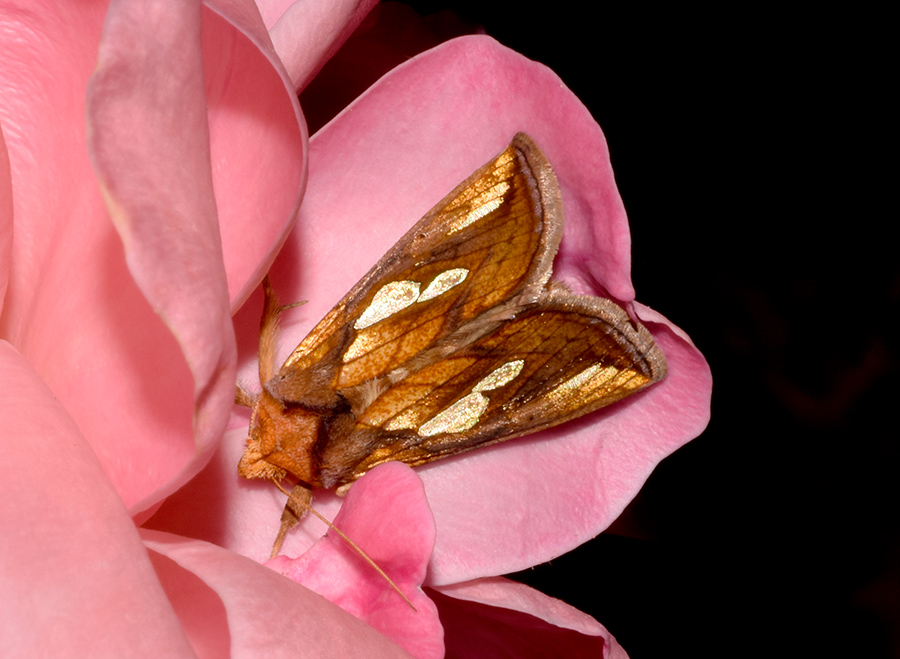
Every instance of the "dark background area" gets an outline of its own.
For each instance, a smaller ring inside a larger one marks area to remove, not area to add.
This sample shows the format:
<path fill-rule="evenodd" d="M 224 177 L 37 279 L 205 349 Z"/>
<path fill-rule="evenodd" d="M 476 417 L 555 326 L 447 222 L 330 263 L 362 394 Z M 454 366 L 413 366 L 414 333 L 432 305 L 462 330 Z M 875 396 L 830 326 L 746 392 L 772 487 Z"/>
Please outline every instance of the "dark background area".
<path fill-rule="evenodd" d="M 447 9 L 517 51 L 554 69 L 590 109 L 606 134 L 633 233 L 633 277 L 640 301 L 660 311 L 686 330 L 710 362 L 714 380 L 712 420 L 705 433 L 662 463 L 621 519 L 605 535 L 550 563 L 512 576 L 593 615 L 614 634 L 633 659 L 674 656 L 900 657 L 900 529 L 896 504 L 900 446 L 896 421 L 900 269 L 897 264 L 896 206 L 882 206 L 878 198 L 888 178 L 887 94 L 896 84 L 896 72 L 883 70 L 888 58 L 886 16 L 769 13 L 762 8 L 695 11 L 682 7 L 621 9 L 601 6 L 585 14 L 569 2 L 529 9 L 522 3 L 458 2 L 407 2 L 423 16 Z"/>

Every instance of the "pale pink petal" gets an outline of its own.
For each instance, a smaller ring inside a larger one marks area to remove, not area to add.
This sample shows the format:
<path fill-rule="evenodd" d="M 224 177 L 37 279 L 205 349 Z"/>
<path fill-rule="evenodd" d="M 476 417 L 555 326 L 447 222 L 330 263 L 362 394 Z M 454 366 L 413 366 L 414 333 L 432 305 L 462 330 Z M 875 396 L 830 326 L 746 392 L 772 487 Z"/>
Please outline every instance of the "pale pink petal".
<path fill-rule="evenodd" d="M 210 182 L 206 109 L 199 46 L 199 8 L 181 2 L 154 7 L 163 30 L 146 30 L 148 3 L 116 3 L 109 16 L 101 64 L 91 96 L 91 122 L 96 160 L 142 292 L 133 282 L 86 156 L 84 99 L 88 76 L 95 68 L 103 13 L 82 10 L 69 16 L 21 14 L 23 34 L 37 34 L 41 44 L 56 43 L 66 55 L 52 60 L 58 69 L 45 78 L 40 71 L 22 84 L 25 72 L 16 70 L 6 102 L 20 104 L 12 114 L 23 118 L 10 149 L 16 202 L 11 287 L 1 333 L 20 348 L 73 415 L 128 505 L 138 512 L 190 477 L 205 461 L 220 434 L 232 394 L 234 352 L 220 244 Z M 280 236 L 291 223 L 299 192 L 294 186 L 280 216 L 274 217 L 272 236 Z M 300 133 L 294 99 L 276 73 L 296 133 Z M 24 42 L 8 61 L 31 62 L 29 44 Z M 273 245 L 270 238 L 253 258 L 255 270 Z M 283 141 L 285 130 L 277 130 L 271 139 Z M 27 123 L 46 114 L 52 115 L 33 126 Z M 295 173 L 302 171 L 302 158 L 296 157 Z M 240 289 L 253 270 L 246 267 Z M 216 21 L 203 21 L 214 32 Z M 30 93 L 17 96 L 19 86 Z"/>
<path fill-rule="evenodd" d="M 152 568 L 129 514 L 85 439 L 58 400 L 16 350 L 4 341 L 0 343 L 0 429 L 0 449 L 6 462 L 0 485 L 0 653 L 4 656 L 53 657 L 123 656 L 136 657 L 193 657 L 190 646 Z"/>
<path fill-rule="evenodd" d="M 193 646 L 200 656 L 328 658 L 357 656 L 376 657 L 409 657 L 406 653 L 368 625 L 304 587 L 251 560 L 210 544 L 154 531 L 142 530 L 142 535 L 160 579 Z"/>
<path fill-rule="evenodd" d="M 120 240 L 112 227 L 88 160 L 85 130 L 84 98 L 89 75 L 94 69 L 105 7 L 87 4 L 54 3 L 43 11 L 33 2 L 26 9 L 6 14 L 4 28 L 21 39 L 0 40 L 3 62 L 3 116 L 12 173 L 14 220 L 10 283 L 0 325 L 0 334 L 20 351 L 66 407 L 129 505 L 135 504 L 160 484 L 159 474 L 146 466 L 164 463 L 169 457 L 194 453 L 193 437 L 185 432 L 183 448 L 158 450 L 154 440 L 173 426 L 191 429 L 191 376 L 169 331 L 150 309 L 125 267 Z M 170 392 L 187 391 L 183 399 L 170 398 Z M 157 377 L 170 388 L 148 385 Z M 121 458 L 133 449 L 135 460 Z"/>
<path fill-rule="evenodd" d="M 8 153 L 14 225 L 4 227 L 6 237 L 13 240 L 11 257 L 2 264 L 9 277 L 9 290 L 0 322 L 0 335 L 16 344 L 26 355 L 30 347 L 21 341 L 35 316 L 50 326 L 56 322 L 44 316 L 59 305 L 60 290 L 52 287 L 68 281 L 47 269 L 57 262 L 68 278 L 81 273 L 81 259 L 89 242 L 84 240 L 86 219 L 93 212 L 103 212 L 102 201 L 97 193 L 87 156 L 84 125 L 84 89 L 96 60 L 96 50 L 105 8 L 84 3 L 22 2 L 4 4 L 2 18 L 5 37 L 0 40 L 0 120 Z M 71 254 L 59 249 L 60 240 L 72 246 Z M 79 231 L 68 228 L 77 224 Z"/>
<path fill-rule="evenodd" d="M 30 318 L 42 314 L 42 307 L 59 305 L 50 287 L 58 280 L 46 267 L 58 261 L 68 277 L 80 273 L 79 259 L 73 254 L 55 254 L 60 241 L 70 241 L 74 252 L 86 246 L 81 233 L 68 229 L 70 224 L 83 225 L 82 217 L 103 206 L 92 182 L 85 144 L 84 89 L 96 60 L 96 48 L 106 7 L 99 4 L 22 0 L 5 2 L 0 13 L 4 34 L 0 42 L 0 124 L 6 144 L 10 180 L 2 184 L 11 198 L 14 225 L 4 225 L 4 241 L 14 240 L 0 267 L 7 271 L 9 289 L 0 323 L 0 335 L 17 343 Z M 41 298 L 35 294 L 43 287 Z"/>
<path fill-rule="evenodd" d="M 104 5 L 53 3 L 43 12 L 36 2 L 19 11 L 7 10 L 5 29 L 21 38 L 2 40 L 2 118 L 10 156 L 15 221 L 8 289 L 0 322 L 0 333 L 24 354 L 71 413 L 127 503 L 137 512 L 195 473 L 218 438 L 231 395 L 233 348 L 222 286 L 222 261 L 209 182 L 208 138 L 199 121 L 208 104 L 215 117 L 237 117 L 211 125 L 243 124 L 228 140 L 231 151 L 212 148 L 221 218 L 235 217 L 254 226 L 247 239 L 225 227 L 226 259 L 233 252 L 233 298 L 239 298 L 249 279 L 257 276 L 290 226 L 301 194 L 305 135 L 294 96 L 272 64 L 276 56 L 249 58 L 245 40 L 213 14 L 203 21 L 211 65 L 204 76 L 211 89 L 205 98 L 198 70 L 199 14 L 196 5 L 171 3 L 160 30 L 147 30 L 141 14 L 129 18 L 128 11 L 148 3 L 116 4 L 110 17 L 98 86 L 103 88 L 91 124 L 97 143 L 97 160 L 122 229 L 130 262 L 136 266 L 151 306 L 131 277 L 86 154 L 84 99 L 89 76 L 95 68 L 105 9 Z M 256 63 L 254 103 L 226 84 L 228 68 Z M 106 111 L 123 124 L 103 127 L 99 118 Z M 280 90 L 280 112 L 256 111 L 276 104 L 273 88 Z M 259 215 L 223 201 L 239 198 Z M 271 190 L 246 173 L 249 163 Z M 241 61 L 221 57 L 222 45 L 231 44 L 227 52 Z M 123 112 L 131 88 L 136 105 Z M 120 98 L 118 114 L 105 102 Z M 177 339 L 153 310 L 163 313 Z M 138 62 L 157 66 L 137 73 Z M 273 116 L 278 118 L 270 130 L 261 130 Z M 184 12 L 193 22 L 178 22 Z"/>
<path fill-rule="evenodd" d="M 300 0 L 290 3 L 283 1 L 261 3 L 261 9 L 272 38 L 275 48 L 285 65 L 296 90 L 302 90 L 334 53 L 338 50 L 378 0 Z"/>
<path fill-rule="evenodd" d="M 508 656 L 602 657 L 606 659 L 627 659 L 627 654 L 606 629 L 591 617 L 564 603 L 525 586 L 502 578 L 487 578 L 429 590 L 437 604 L 446 630 L 447 657 Z"/>
<path fill-rule="evenodd" d="M 205 462 L 222 431 L 236 359 L 211 174 L 200 39 L 200 6 L 181 2 L 137 3 L 125 0 L 112 2 L 106 22 L 96 70 L 87 92 L 91 155 L 114 223 L 121 236 L 128 268 L 148 303 L 135 297 L 133 315 L 109 326 L 140 329 L 153 324 L 158 338 L 133 356 L 145 355 L 145 378 L 133 379 L 139 368 L 122 375 L 139 387 L 151 386 L 180 409 L 175 424 L 148 423 L 150 450 L 143 455 L 119 444 L 116 448 L 127 453 L 126 465 L 166 478 L 161 484 L 145 478 L 143 483 L 122 483 L 124 498 L 139 512 L 190 478 Z M 109 379 L 103 393 L 106 404 L 120 410 L 122 393 L 144 402 L 142 413 L 151 419 L 158 411 L 150 407 L 154 398 L 117 385 L 120 381 Z M 181 349 L 150 314 L 155 311 L 162 317 Z M 180 349 L 188 356 L 193 378 L 185 378 Z M 165 25 L 148 39 L 147 25 Z M 191 420 L 191 401 L 198 400 L 195 420 Z M 133 349 L 144 343 L 138 334 Z M 113 266 L 124 279 L 118 260 Z"/>
<path fill-rule="evenodd" d="M 48 3 L 46 10 L 31 1 L 18 11 L 5 6 L 4 29 L 20 38 L 2 40 L 2 116 L 9 147 L 14 206 L 14 225 L 9 288 L 0 320 L 0 333 L 25 355 L 72 414 L 128 504 L 138 510 L 154 499 L 153 491 L 172 487 L 168 480 L 197 469 L 222 423 L 222 413 L 227 407 L 231 347 L 219 344 L 231 341 L 221 300 L 208 310 L 205 322 L 194 313 L 193 320 L 214 331 L 191 359 L 198 380 L 194 382 L 178 344 L 148 304 L 126 269 L 119 237 L 115 234 L 87 157 L 84 102 L 88 78 L 95 67 L 105 8 L 97 4 Z M 174 314 L 180 339 L 193 351 L 203 330 L 186 325 Z M 193 297 L 187 281 L 174 271 L 169 285 L 161 285 L 167 295 Z M 203 259 L 193 263 L 192 279 L 203 281 L 209 271 L 221 275 L 221 256 L 217 256 L 210 271 Z M 167 52 L 177 64 L 198 39 L 188 40 Z M 140 168 L 148 153 L 122 160 L 121 169 Z M 199 233 L 205 246 L 216 247 L 208 226 Z M 160 190 L 156 186 L 130 204 L 157 203 L 148 193 Z M 279 218 L 276 235 L 282 235 L 292 216 Z M 197 417 L 192 420 L 194 391 L 202 403 Z M 125 150 L 140 132 L 126 135 Z M 173 311 L 156 299 L 153 304 L 165 312 Z M 197 140 L 188 140 L 185 153 L 196 147 Z M 196 421 L 199 441 L 195 444 L 192 427 Z M 155 39 L 154 30 L 140 32 Z"/>
<path fill-rule="evenodd" d="M 209 124 L 212 169 L 232 311 L 240 306 L 268 269 L 293 224 L 305 186 L 308 135 L 293 85 L 273 46 L 256 8 L 247 0 L 206 0 L 203 8 L 202 37 Z"/>
<path fill-rule="evenodd" d="M 424 488 L 413 470 L 401 463 L 388 463 L 374 469 L 356 483 L 333 522 L 388 575 L 412 605 L 406 603 L 394 589 L 341 538 L 332 530 L 302 555 L 294 559 L 281 555 L 266 564 L 273 569 L 317 592 L 373 626 L 417 657 L 443 657 L 443 631 L 433 602 L 420 590 L 434 543 L 434 522 L 424 496 Z"/>
<path fill-rule="evenodd" d="M 1 123 L 0 124 L 0 316 L 2 316 L 4 301 L 9 280 L 11 263 L 10 258 L 12 250 L 13 230 L 14 225 L 13 218 L 13 207 L 12 184 L 9 159 Z"/>

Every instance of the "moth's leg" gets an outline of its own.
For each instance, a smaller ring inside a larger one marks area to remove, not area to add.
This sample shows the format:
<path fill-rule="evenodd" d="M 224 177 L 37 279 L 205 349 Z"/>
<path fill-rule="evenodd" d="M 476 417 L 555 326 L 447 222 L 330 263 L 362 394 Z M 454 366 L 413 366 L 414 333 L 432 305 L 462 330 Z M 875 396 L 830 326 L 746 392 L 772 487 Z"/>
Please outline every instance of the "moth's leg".
<path fill-rule="evenodd" d="M 279 553 L 286 535 L 291 530 L 302 520 L 309 510 L 312 498 L 312 493 L 310 489 L 299 482 L 290 493 L 281 517 L 281 525 L 273 546 L 270 558 L 274 558 Z"/>
<path fill-rule="evenodd" d="M 263 280 L 264 298 L 264 305 L 260 325 L 259 348 L 259 372 L 260 382 L 264 384 L 274 375 L 276 354 L 277 349 L 278 319 L 282 310 L 271 284 L 267 274 Z"/>
<path fill-rule="evenodd" d="M 259 348 L 259 374 L 261 383 L 267 383 L 276 372 L 276 355 L 278 346 L 279 318 L 284 311 L 305 304 L 305 301 L 298 302 L 281 306 L 267 274 L 263 280 L 264 304 L 260 325 Z"/>
<path fill-rule="evenodd" d="M 258 397 L 258 394 L 254 394 L 249 391 L 239 382 L 236 386 L 235 403 L 241 406 L 250 408 L 254 407 Z"/>

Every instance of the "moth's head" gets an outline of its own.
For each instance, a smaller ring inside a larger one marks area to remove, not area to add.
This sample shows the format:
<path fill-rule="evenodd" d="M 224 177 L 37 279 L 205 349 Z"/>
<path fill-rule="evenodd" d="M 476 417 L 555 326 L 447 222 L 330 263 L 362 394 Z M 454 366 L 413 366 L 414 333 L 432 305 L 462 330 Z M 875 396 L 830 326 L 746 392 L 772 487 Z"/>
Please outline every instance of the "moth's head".
<path fill-rule="evenodd" d="M 246 447 L 238 466 L 238 473 L 245 478 L 264 478 L 270 480 L 281 480 L 288 473 L 309 484 L 316 485 L 311 459 L 312 447 L 318 435 L 319 416 L 300 407 L 287 407 L 264 387 L 253 408 Z"/>
<path fill-rule="evenodd" d="M 251 418 L 246 446 L 238 466 L 238 473 L 245 478 L 265 478 L 271 480 L 280 480 L 284 478 L 285 474 L 284 470 L 269 462 L 266 458 L 275 449 L 274 436 L 270 429 L 270 413 L 262 403 L 262 399 L 266 396 L 265 392 L 253 402 Z"/>

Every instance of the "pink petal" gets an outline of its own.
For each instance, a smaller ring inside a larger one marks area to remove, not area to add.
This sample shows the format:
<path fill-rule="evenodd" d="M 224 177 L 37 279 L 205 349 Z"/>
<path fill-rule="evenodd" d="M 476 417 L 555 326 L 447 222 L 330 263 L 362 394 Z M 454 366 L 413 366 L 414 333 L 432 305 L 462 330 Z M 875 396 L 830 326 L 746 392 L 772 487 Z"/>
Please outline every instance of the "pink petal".
<path fill-rule="evenodd" d="M 261 3 L 261 10 L 275 47 L 288 72 L 296 90 L 302 90 L 352 33 L 375 4 L 377 0 L 349 0 L 338 2 L 331 0 L 307 0 L 291 2 L 278 0 Z"/>
<path fill-rule="evenodd" d="M 291 224 L 302 190 L 305 135 L 295 99 L 269 43 L 267 55 L 212 12 L 202 20 L 206 67 L 202 69 L 200 12 L 195 4 L 115 2 L 110 12 L 98 73 L 92 84 L 89 113 L 95 162 L 125 243 L 128 266 L 87 159 L 83 103 L 88 77 L 96 66 L 104 7 L 53 3 L 45 13 L 25 11 L 5 16 L 9 32 L 33 37 L 4 41 L 4 85 L 4 116 L 16 117 L 9 148 L 15 208 L 9 291 L 0 323 L 0 333 L 20 349 L 74 417 L 126 502 L 137 513 L 188 479 L 205 461 L 220 436 L 232 395 L 234 351 L 221 243 L 229 266 L 231 299 L 240 299 L 249 279 L 256 278 Z M 257 41 L 269 41 L 257 14 Z M 207 107 L 211 117 L 212 147 L 206 129 Z"/>
<path fill-rule="evenodd" d="M 425 17 L 420 17 L 412 7 L 396 2 L 377 4 L 350 37 L 329 60 L 302 91 L 300 98 L 311 134 L 315 132 L 329 121 L 387 72 L 419 54 L 451 38 L 476 32 L 476 27 L 465 22 L 452 12 L 445 11 Z"/>
<path fill-rule="evenodd" d="M 0 119 L 8 157 L 2 168 L 10 177 L 3 182 L 5 209 L 13 211 L 13 216 L 4 216 L 3 239 L 7 252 L 0 264 L 12 292 L 7 297 L 0 322 L 0 336 L 13 339 L 19 336 L 30 314 L 37 313 L 40 306 L 34 295 L 48 264 L 69 256 L 54 254 L 60 238 L 70 239 L 81 245 L 77 231 L 68 236 L 67 225 L 74 218 L 74 224 L 94 207 L 102 208 L 102 201 L 90 195 L 94 188 L 86 155 L 84 128 L 84 87 L 96 60 L 96 48 L 105 9 L 96 3 L 63 3 L 23 0 L 19 2 L 5 2 L 0 22 L 5 36 L 0 43 Z M 67 270 L 67 276 L 79 272 L 76 266 Z"/>
<path fill-rule="evenodd" d="M 309 590 L 255 562 L 213 545 L 147 530 L 141 532 L 157 572 L 195 650 L 202 656 L 267 657 L 338 657 L 359 656 L 363 651 L 366 657 L 405 657 L 409 656 L 385 637 L 342 609 Z"/>
<path fill-rule="evenodd" d="M 64 408 L 18 352 L 6 342 L 0 341 L 0 428 L 0 449 L 8 462 L 0 484 L 0 640 L 3 656 L 120 656 L 189 657 L 194 655 L 152 568 L 125 506 L 107 479 L 92 450 Z"/>
<path fill-rule="evenodd" d="M 232 310 L 236 310 L 260 281 L 293 225 L 305 186 L 308 135 L 293 85 L 252 2 L 248 0 L 208 0 L 204 3 L 202 39 L 208 110 L 212 169 Z"/>
<path fill-rule="evenodd" d="M 179 405 L 179 423 L 174 428 L 148 424 L 155 432 L 150 441 L 167 452 L 143 455 L 128 453 L 144 471 L 149 463 L 166 477 L 161 490 L 122 489 L 129 503 L 142 510 L 191 477 L 205 462 L 222 431 L 235 358 L 225 277 L 211 175 L 201 50 L 199 38 L 200 8 L 182 3 L 140 3 L 114 2 L 107 17 L 97 70 L 89 84 L 88 107 L 93 162 L 124 245 L 127 264 L 143 294 L 168 325 L 189 358 L 194 382 L 184 377 L 178 348 L 139 297 L 140 317 L 128 319 L 139 328 L 152 323 L 158 328 L 158 342 L 143 362 L 154 370 L 145 379 L 150 382 L 173 374 L 155 360 L 162 358 L 181 372 L 171 381 L 159 379 L 154 388 Z M 191 400 L 198 398 L 196 439 L 191 431 Z M 166 29 L 150 35 L 146 25 L 166 25 Z M 152 404 L 154 397 L 127 393 Z M 152 418 L 155 410 L 145 404 L 143 412 Z M 131 499 L 143 493 L 144 501 Z"/>
<path fill-rule="evenodd" d="M 309 304 L 291 313 L 284 326 L 282 342 L 285 355 L 401 234 L 457 183 L 501 150 L 517 130 L 527 130 L 543 148 L 559 176 L 568 223 L 556 270 L 581 290 L 594 280 L 623 303 L 633 299 L 627 221 L 616 189 L 602 132 L 585 109 L 551 71 L 479 36 L 451 41 L 394 70 L 313 138 L 311 145 L 310 182 L 297 227 L 273 267 L 273 280 L 283 300 L 309 299 Z M 670 379 L 631 401 L 552 431 L 431 465 L 420 470 L 439 530 L 429 581 L 438 584 L 516 570 L 555 557 L 602 531 L 632 498 L 657 462 L 701 431 L 707 422 L 710 380 L 705 361 L 683 335 L 663 324 L 653 327 L 670 362 Z"/>
<path fill-rule="evenodd" d="M 401 463 L 388 463 L 374 469 L 356 483 L 349 493 L 334 523 L 370 557 L 393 581 L 415 608 L 404 602 L 396 591 L 341 538 L 331 531 L 295 560 L 282 555 L 268 562 L 268 566 L 322 595 L 373 626 L 417 657 L 443 657 L 443 631 L 433 602 L 420 590 L 434 543 L 434 522 L 424 496 L 424 488 L 413 470 Z"/>
<path fill-rule="evenodd" d="M 10 274 L 14 219 L 13 214 L 13 203 L 11 174 L 8 153 L 1 123 L 0 126 L 0 317 L 2 317 L 4 301 Z"/>
<path fill-rule="evenodd" d="M 18 348 L 69 411 L 128 504 L 135 504 L 160 485 L 160 479 L 146 464 L 166 463 L 166 458 L 195 452 L 191 434 L 183 445 L 174 448 L 154 446 L 154 439 L 173 425 L 191 428 L 191 396 L 169 399 L 167 389 L 147 385 L 156 375 L 175 392 L 191 390 L 190 375 L 169 332 L 151 311 L 126 270 L 119 240 L 112 228 L 87 157 L 84 108 L 85 87 L 96 62 L 96 50 L 103 21 L 103 6 L 56 4 L 43 12 L 31 9 L 5 15 L 4 29 L 23 38 L 3 41 L 4 76 L 4 115 L 16 118 L 4 124 L 12 172 L 14 223 L 9 289 L 0 326 L 0 334 Z M 133 451 L 137 461 L 123 460 L 122 453 Z M 134 359 L 140 354 L 152 356 L 154 363 Z"/>
<path fill-rule="evenodd" d="M 615 187 L 602 134 L 585 109 L 552 72 L 480 36 L 453 41 L 422 55 L 389 74 L 312 139 L 310 181 L 300 220 L 271 272 L 282 301 L 309 300 L 309 304 L 286 314 L 281 344 L 283 357 L 408 227 L 460 181 L 502 149 L 518 129 L 532 134 L 555 166 L 563 191 L 569 226 L 564 242 L 574 235 L 591 246 L 564 245 L 556 265 L 576 287 L 600 293 L 593 280 L 627 304 L 632 296 L 627 222 Z M 700 432 L 708 419 L 710 380 L 707 364 L 681 331 L 637 304 L 634 311 L 649 321 L 671 365 L 669 379 L 645 393 L 608 410 L 544 433 L 419 468 L 439 531 L 428 582 L 442 584 L 521 569 L 557 556 L 602 531 L 626 505 L 658 461 Z M 267 483 L 243 482 L 234 474 L 246 435 L 249 412 L 237 409 L 228 435 L 210 467 L 167 504 L 152 522 L 162 528 L 209 539 L 261 560 L 267 555 L 284 499 Z M 234 317 L 244 357 L 241 381 L 253 384 L 257 379 L 253 360 L 261 301 L 259 293 Z M 287 539 L 286 553 L 300 555 L 324 530 L 319 522 L 309 519 Z M 332 494 L 316 492 L 315 505 L 323 514 L 334 515 L 341 504 Z M 198 515 L 196 501 L 218 500 Z"/>
<path fill-rule="evenodd" d="M 626 659 L 627 655 L 611 634 L 591 617 L 562 602 L 520 584 L 501 578 L 489 578 L 429 590 L 438 606 L 446 632 L 447 657 L 506 656 L 536 656 L 603 657 L 607 659 Z"/>

